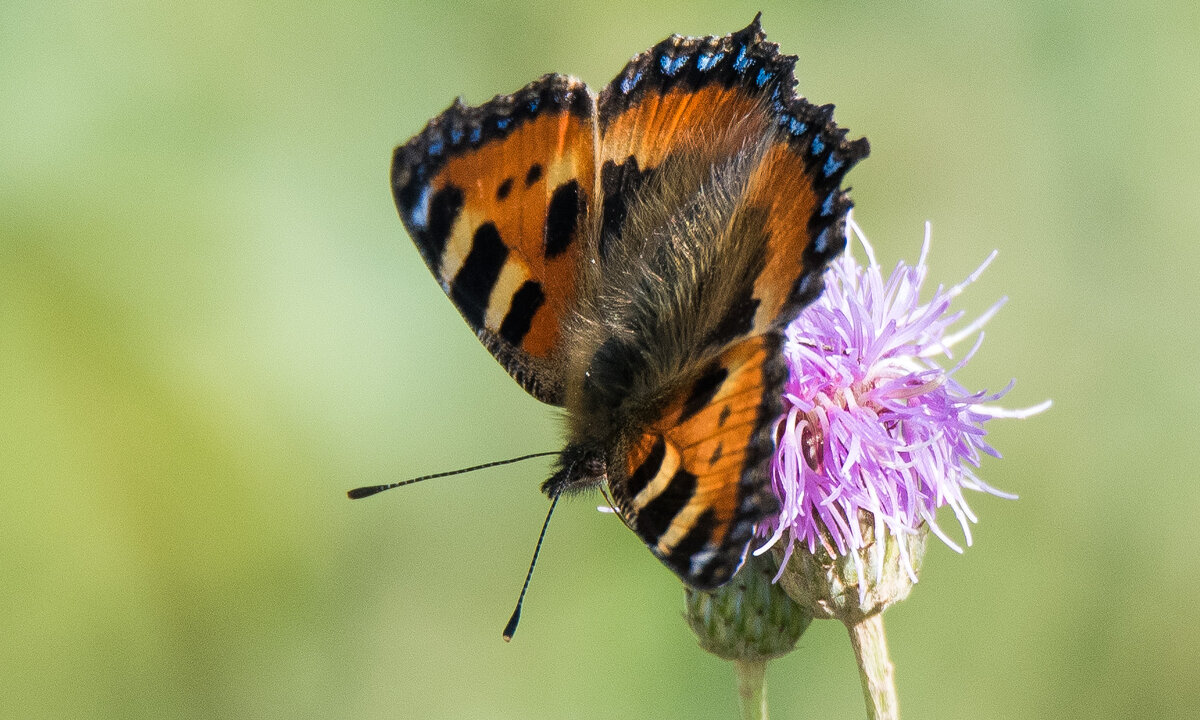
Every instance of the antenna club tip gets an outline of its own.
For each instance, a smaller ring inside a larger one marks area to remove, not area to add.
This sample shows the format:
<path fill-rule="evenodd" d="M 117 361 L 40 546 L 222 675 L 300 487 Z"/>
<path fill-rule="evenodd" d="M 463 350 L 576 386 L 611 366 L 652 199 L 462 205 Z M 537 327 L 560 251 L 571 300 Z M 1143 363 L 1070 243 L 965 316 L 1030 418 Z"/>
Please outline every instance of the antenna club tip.
<path fill-rule="evenodd" d="M 379 493 L 383 488 L 380 486 L 369 486 L 352 489 L 348 491 L 347 495 L 349 499 L 361 499 Z"/>
<path fill-rule="evenodd" d="M 521 610 L 520 605 L 518 605 L 508 622 L 502 634 L 502 636 L 505 642 L 510 642 L 516 631 L 518 623 L 519 623 Z"/>

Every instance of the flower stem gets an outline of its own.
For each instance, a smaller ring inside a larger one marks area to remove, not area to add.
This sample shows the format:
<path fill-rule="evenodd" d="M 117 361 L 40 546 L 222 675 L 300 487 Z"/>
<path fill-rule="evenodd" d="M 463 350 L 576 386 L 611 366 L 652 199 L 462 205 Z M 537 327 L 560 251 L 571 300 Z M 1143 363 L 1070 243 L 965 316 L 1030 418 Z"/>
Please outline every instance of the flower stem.
<path fill-rule="evenodd" d="M 765 685 L 765 674 L 766 660 L 753 660 L 739 659 L 733 661 L 737 676 L 742 720 L 767 720 L 768 715 Z"/>
<path fill-rule="evenodd" d="M 869 720 L 899 720 L 898 698 L 895 683 L 893 666 L 889 658 L 882 617 L 882 613 L 876 613 L 847 626 L 858 664 Z"/>

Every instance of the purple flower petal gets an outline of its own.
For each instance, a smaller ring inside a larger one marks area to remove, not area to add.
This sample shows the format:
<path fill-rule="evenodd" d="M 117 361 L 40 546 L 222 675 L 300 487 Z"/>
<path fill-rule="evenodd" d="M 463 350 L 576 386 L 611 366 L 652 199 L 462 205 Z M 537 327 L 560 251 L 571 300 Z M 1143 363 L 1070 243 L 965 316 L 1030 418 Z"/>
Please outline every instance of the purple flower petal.
<path fill-rule="evenodd" d="M 1003 298 L 960 330 L 949 330 L 964 314 L 950 311 L 950 301 L 981 275 L 995 252 L 960 284 L 947 288 L 939 286 L 925 304 L 918 298 L 927 273 L 928 227 L 917 266 L 899 263 L 885 280 L 869 244 L 851 217 L 846 225 L 869 259 L 865 268 L 848 251 L 827 270 L 825 293 L 786 328 L 783 352 L 790 372 L 783 391 L 784 411 L 776 428 L 777 447 L 770 466 L 772 487 L 782 502 L 779 516 L 759 525 L 758 536 L 768 539 L 758 553 L 782 539 L 786 558 L 798 543 L 812 552 L 821 544 L 841 556 L 862 548 L 861 513 L 871 513 L 876 525 L 898 535 L 915 532 L 923 523 L 950 547 L 961 550 L 935 522 L 937 508 L 949 505 L 970 546 L 969 524 L 977 521 L 962 493 L 964 488 L 1008 498 L 1015 497 L 991 488 L 973 475 L 983 453 L 1000 457 L 984 440 L 984 422 L 994 417 L 1024 417 L 1047 408 L 1048 403 L 1021 412 L 983 405 L 1000 399 L 1012 385 L 997 393 L 969 392 L 952 377 L 976 353 L 983 338 L 982 328 L 1004 302 Z M 954 361 L 949 348 L 972 334 L 977 338 L 970 351 L 947 369 L 937 359 Z"/>

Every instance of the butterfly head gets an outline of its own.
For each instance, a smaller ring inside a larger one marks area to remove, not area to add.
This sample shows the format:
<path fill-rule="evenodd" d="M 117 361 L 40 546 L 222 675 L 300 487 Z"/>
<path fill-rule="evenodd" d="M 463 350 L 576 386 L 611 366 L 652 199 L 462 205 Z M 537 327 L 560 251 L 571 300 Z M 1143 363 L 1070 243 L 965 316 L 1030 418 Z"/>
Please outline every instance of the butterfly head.
<path fill-rule="evenodd" d="M 603 450 L 600 446 L 571 443 L 563 450 L 555 464 L 555 471 L 542 485 L 542 491 L 551 498 L 600 486 L 606 479 L 606 464 Z"/>

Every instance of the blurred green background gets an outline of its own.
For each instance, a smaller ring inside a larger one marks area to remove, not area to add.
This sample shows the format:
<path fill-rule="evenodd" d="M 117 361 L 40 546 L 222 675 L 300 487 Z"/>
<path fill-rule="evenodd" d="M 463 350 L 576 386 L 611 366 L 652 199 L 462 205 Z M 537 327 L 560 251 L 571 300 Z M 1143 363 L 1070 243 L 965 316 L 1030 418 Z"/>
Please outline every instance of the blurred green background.
<path fill-rule="evenodd" d="M 1054 409 L 1034 420 L 993 422 L 991 439 L 1007 458 L 984 463 L 982 477 L 1021 500 L 974 496 L 976 543 L 963 557 L 933 545 L 917 592 L 887 615 L 906 717 L 1185 717 L 1200 703 L 1197 467 L 1200 219 L 1200 11 L 1193 1 L 1158 4 L 1067 2 L 457 3 L 48 3 L 2 0 L 0 25 L 0 716 L 17 718 L 406 717 L 435 718 L 734 717 L 737 703 L 730 668 L 697 649 L 681 617 L 681 587 L 626 530 L 586 499 L 564 505 L 551 529 L 516 641 L 499 640 L 546 508 L 537 462 L 423 485 L 354 504 L 345 489 L 559 446 L 559 418 L 524 394 L 473 338 L 425 270 L 396 216 L 386 179 L 391 150 L 459 94 L 475 104 L 553 70 L 603 85 L 629 57 L 672 33 L 723 34 L 743 27 L 760 8 L 769 37 L 799 58 L 800 93 L 836 105 L 839 123 L 872 141 L 873 155 L 850 174 L 859 220 L 886 264 L 917 256 L 924 220 L 933 221 L 932 278 L 955 283 L 995 247 L 1001 256 L 961 302 L 970 313 L 1010 296 L 963 381 L 993 390 L 1018 377 L 1010 408 L 1054 399 Z M 850 646 L 841 625 L 818 622 L 768 676 L 777 717 L 863 717 Z"/>

